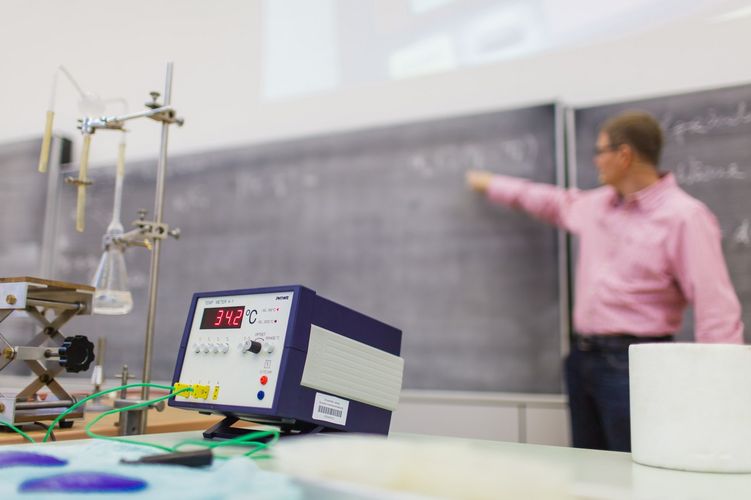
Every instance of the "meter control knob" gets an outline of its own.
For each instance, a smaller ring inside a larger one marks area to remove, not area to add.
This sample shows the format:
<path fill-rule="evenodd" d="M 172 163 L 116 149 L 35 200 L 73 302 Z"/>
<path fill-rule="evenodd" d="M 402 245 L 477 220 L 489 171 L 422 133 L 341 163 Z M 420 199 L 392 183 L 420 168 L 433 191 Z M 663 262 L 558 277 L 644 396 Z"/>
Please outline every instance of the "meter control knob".
<path fill-rule="evenodd" d="M 262 348 L 262 346 L 261 342 L 253 341 L 249 341 L 251 342 L 246 342 L 246 351 L 249 351 L 255 354 L 256 354 L 260 352 Z"/>

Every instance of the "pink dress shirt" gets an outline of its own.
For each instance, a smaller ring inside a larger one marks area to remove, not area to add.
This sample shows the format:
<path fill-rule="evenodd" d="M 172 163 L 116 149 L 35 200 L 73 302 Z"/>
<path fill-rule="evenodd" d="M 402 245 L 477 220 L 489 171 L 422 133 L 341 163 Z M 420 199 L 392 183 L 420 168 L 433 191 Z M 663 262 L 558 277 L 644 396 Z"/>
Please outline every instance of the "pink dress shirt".
<path fill-rule="evenodd" d="M 573 233 L 579 240 L 575 293 L 574 328 L 581 334 L 628 334 L 648 336 L 671 334 L 680 330 L 683 312 L 688 302 L 694 305 L 696 340 L 702 342 L 743 343 L 743 328 L 740 305 L 729 277 L 722 252 L 720 230 L 715 217 L 704 204 L 684 192 L 677 184 L 672 174 L 666 174 L 657 183 L 622 199 L 610 185 L 582 192 L 505 176 L 494 176 L 487 194 L 492 201 L 521 210 Z"/>

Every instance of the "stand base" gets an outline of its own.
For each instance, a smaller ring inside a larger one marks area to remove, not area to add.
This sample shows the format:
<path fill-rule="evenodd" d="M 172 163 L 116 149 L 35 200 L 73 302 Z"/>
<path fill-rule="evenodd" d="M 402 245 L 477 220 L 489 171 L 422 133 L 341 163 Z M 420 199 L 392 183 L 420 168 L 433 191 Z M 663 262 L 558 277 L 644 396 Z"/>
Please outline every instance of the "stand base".
<path fill-rule="evenodd" d="M 231 416 L 227 416 L 222 420 L 203 432 L 203 437 L 207 439 L 231 439 L 246 435 L 255 432 L 260 430 L 253 428 L 249 429 L 245 428 L 231 427 L 240 420 L 238 417 Z M 279 425 L 281 434 L 280 438 L 292 436 L 310 435 L 325 432 L 341 432 L 337 430 L 328 428 L 323 426 L 303 423 L 298 422 L 294 425 L 284 424 Z M 258 438 L 258 441 L 267 442 L 271 440 L 273 436 Z"/>

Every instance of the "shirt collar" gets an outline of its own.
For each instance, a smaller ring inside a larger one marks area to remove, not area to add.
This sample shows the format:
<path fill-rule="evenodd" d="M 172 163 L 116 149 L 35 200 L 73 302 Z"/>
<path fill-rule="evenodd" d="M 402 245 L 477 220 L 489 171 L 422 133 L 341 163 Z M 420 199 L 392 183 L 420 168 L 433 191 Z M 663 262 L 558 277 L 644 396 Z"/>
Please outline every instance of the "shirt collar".
<path fill-rule="evenodd" d="M 660 179 L 655 183 L 641 190 L 622 198 L 614 188 L 611 203 L 614 207 L 622 203 L 625 205 L 634 204 L 649 210 L 658 207 L 665 193 L 677 187 L 677 183 L 673 174 L 669 172 L 661 175 Z"/>

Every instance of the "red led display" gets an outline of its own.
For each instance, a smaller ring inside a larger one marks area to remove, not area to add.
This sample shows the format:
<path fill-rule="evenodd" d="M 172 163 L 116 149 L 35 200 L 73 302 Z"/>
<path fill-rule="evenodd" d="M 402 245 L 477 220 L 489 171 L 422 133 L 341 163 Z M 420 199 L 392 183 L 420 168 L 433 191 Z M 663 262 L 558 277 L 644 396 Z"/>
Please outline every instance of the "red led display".
<path fill-rule="evenodd" d="M 243 305 L 236 307 L 230 307 L 208 308 L 204 309 L 200 329 L 237 329 L 241 327 L 242 320 L 245 308 Z"/>

